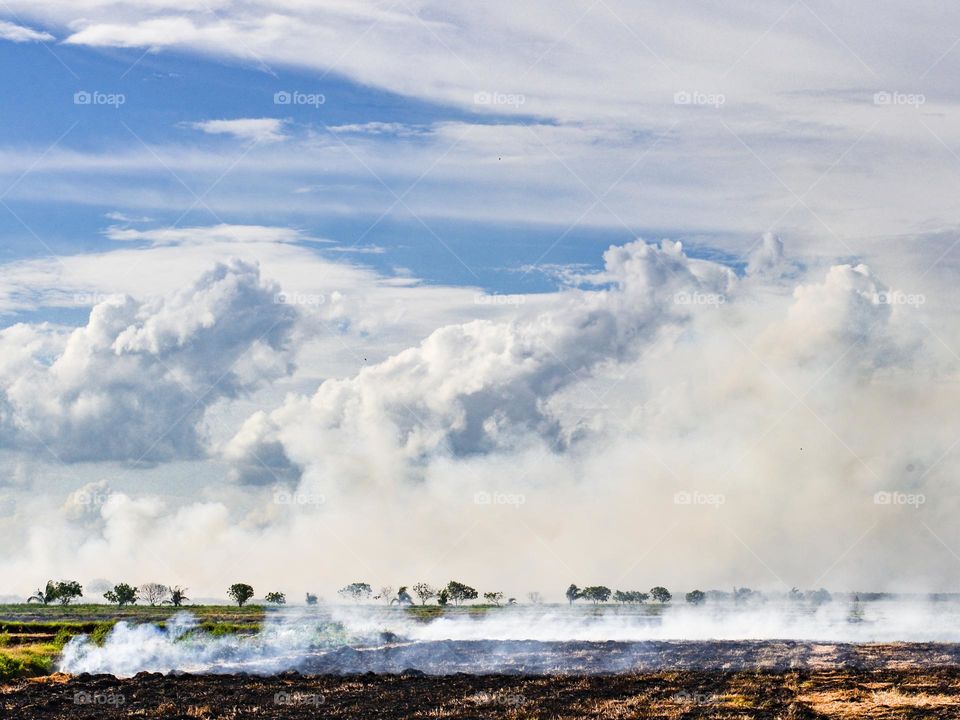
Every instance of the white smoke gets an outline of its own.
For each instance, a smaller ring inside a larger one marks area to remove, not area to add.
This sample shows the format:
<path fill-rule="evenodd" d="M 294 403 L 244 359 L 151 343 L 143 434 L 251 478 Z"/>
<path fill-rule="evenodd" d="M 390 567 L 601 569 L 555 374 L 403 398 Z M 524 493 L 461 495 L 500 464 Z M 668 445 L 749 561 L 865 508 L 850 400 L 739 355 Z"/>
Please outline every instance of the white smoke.
<path fill-rule="evenodd" d="M 670 667 L 672 663 L 747 663 L 734 646 L 716 645 L 723 642 L 792 641 L 822 646 L 828 654 L 839 643 L 960 642 L 959 603 L 901 599 L 861 603 L 842 599 L 817 605 L 780 601 L 752 607 L 723 602 L 708 605 L 601 608 L 567 607 L 506 608 L 477 618 L 462 615 L 423 622 L 398 609 L 329 607 L 312 612 L 297 608 L 269 615 L 262 630 L 254 636 L 211 636 L 197 631 L 197 619 L 185 612 L 178 614 L 163 627 L 118 623 L 99 647 L 82 636 L 67 643 L 58 665 L 61 672 L 107 673 L 129 677 L 139 672 L 248 673 L 265 675 L 291 670 L 353 673 L 369 670 L 392 672 L 413 669 L 429 673 L 488 672 L 517 667 L 529 672 L 562 672 L 574 669 L 596 672 L 645 667 Z M 782 651 L 768 646 L 767 663 L 783 662 Z M 620 644 L 613 653 L 608 643 Z"/>

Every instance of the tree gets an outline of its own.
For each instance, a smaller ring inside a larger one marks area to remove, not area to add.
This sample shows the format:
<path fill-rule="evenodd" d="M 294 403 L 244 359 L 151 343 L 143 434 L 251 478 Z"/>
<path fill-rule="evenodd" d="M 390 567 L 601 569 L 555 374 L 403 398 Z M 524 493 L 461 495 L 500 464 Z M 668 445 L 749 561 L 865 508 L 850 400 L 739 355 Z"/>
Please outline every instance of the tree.
<path fill-rule="evenodd" d="M 356 602 L 361 600 L 370 598 L 372 591 L 371 587 L 368 583 L 358 582 L 354 582 L 338 591 L 338 594 L 345 598 L 349 598 Z"/>
<path fill-rule="evenodd" d="M 373 598 L 380 600 L 392 605 L 395 600 L 394 594 L 392 586 L 382 586 L 378 594 Z"/>
<path fill-rule="evenodd" d="M 476 599 L 479 596 L 477 590 L 469 586 L 459 582 L 450 580 L 446 588 L 449 598 L 453 600 L 456 605 L 459 605 L 466 600 Z"/>
<path fill-rule="evenodd" d="M 170 589 L 170 595 L 169 599 L 163 601 L 163 604 L 170 604 L 176 607 L 180 607 L 183 603 L 189 599 L 186 595 L 186 589 L 180 588 L 178 585 Z"/>
<path fill-rule="evenodd" d="M 407 590 L 407 586 L 401 586 L 398 590 L 395 598 L 390 601 L 391 605 L 395 602 L 400 605 L 413 605 L 414 603 L 412 598 Z"/>
<path fill-rule="evenodd" d="M 442 606 L 446 606 L 449 602 L 450 596 L 447 588 L 442 588 L 437 596 L 438 605 Z"/>
<path fill-rule="evenodd" d="M 234 600 L 241 607 L 254 596 L 254 589 L 249 584 L 241 583 L 237 583 L 230 586 L 227 592 L 228 596 Z"/>
<path fill-rule="evenodd" d="M 284 592 L 268 592 L 265 597 L 266 602 L 276 605 L 281 605 L 286 604 L 286 600 Z"/>
<path fill-rule="evenodd" d="M 534 605 L 538 605 L 542 604 L 542 597 L 541 593 L 536 591 L 532 591 L 527 594 L 527 597 L 530 603 Z"/>
<path fill-rule="evenodd" d="M 694 590 L 687 593 L 685 597 L 687 603 L 694 605 L 700 605 L 704 603 L 706 599 L 705 593 L 699 590 Z"/>
<path fill-rule="evenodd" d="M 619 590 L 615 590 L 612 597 L 615 602 L 620 603 L 625 603 L 629 602 L 630 592 L 624 592 Z"/>
<path fill-rule="evenodd" d="M 571 605 L 578 599 L 583 596 L 582 595 L 581 591 L 575 584 L 571 584 L 566 591 L 565 595 Z"/>
<path fill-rule="evenodd" d="M 139 598 L 138 592 L 138 588 L 125 583 L 121 583 L 114 586 L 114 588 L 103 593 L 104 598 L 109 602 L 116 604 L 121 607 L 130 604 L 135 604 Z"/>
<path fill-rule="evenodd" d="M 139 588 L 144 600 L 146 600 L 151 607 L 161 603 L 165 599 L 169 592 L 169 588 L 163 584 L 150 582 L 143 584 Z"/>
<path fill-rule="evenodd" d="M 814 605 L 819 605 L 832 601 L 832 594 L 824 588 L 821 588 L 816 591 L 807 591 L 806 596 Z"/>
<path fill-rule="evenodd" d="M 78 581 L 59 581 L 56 585 L 56 596 L 61 605 L 68 605 L 74 599 L 83 596 L 82 587 Z"/>
<path fill-rule="evenodd" d="M 57 599 L 57 592 L 55 583 L 51 580 L 49 580 L 44 588 L 39 588 L 35 594 L 29 597 L 27 601 L 28 603 L 36 601 L 44 605 L 46 605 Z"/>
<path fill-rule="evenodd" d="M 499 607 L 500 603 L 504 596 L 503 592 L 484 592 L 484 598 L 486 601 Z"/>
<path fill-rule="evenodd" d="M 629 591 L 626 593 L 628 597 L 628 602 L 632 604 L 641 604 L 645 602 L 650 597 L 648 593 L 637 591 Z"/>
<path fill-rule="evenodd" d="M 437 596 L 437 591 L 427 583 L 421 582 L 413 586 L 414 593 L 421 600 L 421 605 L 425 605 L 427 601 Z"/>
<path fill-rule="evenodd" d="M 591 586 L 583 589 L 581 592 L 582 597 L 591 601 L 595 604 L 608 601 L 611 595 L 611 590 L 604 586 Z"/>
<path fill-rule="evenodd" d="M 78 581 L 63 581 L 55 582 L 49 579 L 44 588 L 38 588 L 36 593 L 28 598 L 27 602 L 38 602 L 45 605 L 55 601 L 59 601 L 61 605 L 68 605 L 73 599 L 82 597 L 82 587 Z"/>
<path fill-rule="evenodd" d="M 672 594 L 664 587 L 660 586 L 656 586 L 650 590 L 650 596 L 655 600 L 661 603 L 661 604 L 670 602 L 672 598 Z"/>

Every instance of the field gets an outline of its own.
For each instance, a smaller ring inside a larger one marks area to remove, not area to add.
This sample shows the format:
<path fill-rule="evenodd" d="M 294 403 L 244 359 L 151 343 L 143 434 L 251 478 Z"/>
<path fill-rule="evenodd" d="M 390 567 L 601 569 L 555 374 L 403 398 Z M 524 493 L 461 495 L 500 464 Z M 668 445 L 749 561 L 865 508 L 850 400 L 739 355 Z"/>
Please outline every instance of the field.
<path fill-rule="evenodd" d="M 167 606 L 130 606 L 122 608 L 104 605 L 87 605 L 51 606 L 17 604 L 13 605 L 0 605 L 0 681 L 16 678 L 44 675 L 53 671 L 55 660 L 66 643 L 75 635 L 87 634 L 99 642 L 119 620 L 162 624 L 180 609 Z M 241 608 L 230 606 L 190 606 L 189 610 L 197 615 L 201 622 L 201 629 L 215 634 L 234 633 L 254 633 L 260 626 L 266 611 L 260 605 Z"/>
<path fill-rule="evenodd" d="M 949 642 L 820 642 L 784 640 L 669 641 L 440 639 L 411 641 L 382 634 L 366 644 L 344 645 L 298 657 L 297 670 L 273 671 L 263 675 L 230 671 L 219 674 L 140 672 L 130 677 L 83 673 L 72 675 L 54 672 L 57 655 L 71 636 L 87 633 L 98 643 L 119 620 L 163 626 L 178 610 L 170 607 L 44 606 L 0 605 L 0 718 L 34 720 L 186 717 L 203 719 L 408 718 L 547 720 L 582 718 L 850 719 L 960 718 L 960 644 Z M 278 611 L 265 607 L 189 606 L 199 623 L 193 632 L 214 640 L 254 635 Z M 455 608 L 369 609 L 380 616 L 405 620 L 397 628 L 425 628 L 441 615 L 448 620 L 497 622 L 524 611 L 475 606 Z M 577 616 L 602 617 L 603 612 L 584 606 Z"/>
<path fill-rule="evenodd" d="M 151 673 L 120 681 L 110 676 L 70 677 L 58 675 L 31 681 L 20 681 L 0 691 L 0 715 L 11 720 L 107 719 L 120 717 L 227 719 L 256 718 L 378 718 L 384 720 L 407 718 L 538 720 L 645 718 L 786 719 L 851 719 L 956 718 L 960 707 L 960 671 L 955 669 L 921 670 L 902 669 L 870 671 L 833 670 L 810 672 L 670 672 L 601 676 L 558 676 L 538 677 L 457 675 L 440 677 L 412 675 L 302 676 L 292 673 L 262 678 L 235 676 L 166 676 Z"/>
<path fill-rule="evenodd" d="M 101 604 L 56 605 L 22 604 L 0 604 L 0 681 L 21 677 L 35 677 L 53 673 L 55 661 L 65 644 L 75 635 L 88 634 L 95 641 L 101 641 L 117 622 L 152 623 L 161 627 L 176 613 L 184 610 L 196 615 L 200 622 L 198 630 L 215 636 L 229 634 L 253 634 L 260 628 L 265 617 L 276 608 L 259 605 L 240 607 L 225 605 L 190 605 L 182 607 L 133 605 L 120 608 Z M 445 614 L 449 616 L 480 616 L 489 611 L 491 606 L 474 605 L 461 607 L 417 606 L 403 609 L 407 615 L 425 622 Z"/>

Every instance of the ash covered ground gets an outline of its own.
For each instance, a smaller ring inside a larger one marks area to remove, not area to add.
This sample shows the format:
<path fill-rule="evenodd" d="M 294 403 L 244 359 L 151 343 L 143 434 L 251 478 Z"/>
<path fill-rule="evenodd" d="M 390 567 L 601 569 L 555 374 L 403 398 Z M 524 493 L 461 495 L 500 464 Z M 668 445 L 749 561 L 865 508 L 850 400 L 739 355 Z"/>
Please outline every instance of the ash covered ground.
<path fill-rule="evenodd" d="M 145 718 L 382 718 L 515 719 L 618 718 L 878 718 L 956 718 L 960 712 L 960 671 L 955 667 L 862 670 L 842 668 L 814 670 L 762 671 L 670 671 L 600 675 L 519 676 L 515 675 L 473 675 L 431 676 L 418 674 L 311 676 L 289 673 L 263 677 L 228 675 L 166 675 L 145 673 L 122 680 L 108 675 L 56 676 L 32 681 L 23 681 L 0 691 L 0 715 L 11 720 Z M 898 665 L 902 656 L 903 648 L 890 648 L 890 665 Z"/>

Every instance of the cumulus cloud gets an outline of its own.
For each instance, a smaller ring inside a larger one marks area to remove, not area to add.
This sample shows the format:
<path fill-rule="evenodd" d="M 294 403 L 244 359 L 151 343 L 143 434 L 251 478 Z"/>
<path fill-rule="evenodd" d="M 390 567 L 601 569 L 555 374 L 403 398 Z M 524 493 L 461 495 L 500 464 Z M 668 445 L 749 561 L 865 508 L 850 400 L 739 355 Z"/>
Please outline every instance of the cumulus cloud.
<path fill-rule="evenodd" d="M 46 42 L 55 40 L 54 36 L 44 31 L 40 31 L 13 23 L 6 21 L 0 21 L 0 39 L 18 43 L 33 42 Z"/>
<path fill-rule="evenodd" d="M 665 242 L 658 248 L 639 241 L 607 251 L 604 272 L 584 280 L 610 287 L 602 291 L 569 291 L 560 303 L 561 307 L 526 320 L 510 323 L 479 321 L 439 328 L 419 345 L 360 372 L 354 379 L 326 381 L 312 398 L 296 397 L 269 415 L 257 413 L 224 451 L 237 463 L 241 479 L 270 482 L 271 476 L 262 472 L 261 455 L 277 459 L 285 456 L 298 465 L 332 462 L 345 447 L 345 438 L 353 448 L 366 442 L 378 448 L 377 455 L 405 463 L 416 462 L 440 450 L 464 456 L 514 445 L 530 432 L 557 447 L 563 443 L 557 418 L 548 413 L 546 404 L 552 395 L 588 375 L 598 363 L 626 361 L 646 342 L 650 342 L 664 325 L 683 323 L 685 306 L 677 301 L 677 292 L 726 293 L 734 280 L 732 272 L 714 264 L 688 260 L 679 243 Z"/>
<path fill-rule="evenodd" d="M 294 319 L 292 309 L 274 301 L 278 288 L 261 280 L 258 268 L 238 261 L 220 265 L 177 293 L 140 301 L 124 295 L 94 305 L 87 324 L 55 340 L 22 324 L 0 331 L 0 344 L 8 361 L 0 370 L 0 445 L 19 448 L 35 447 L 65 461 L 92 460 L 154 461 L 199 455 L 204 451 L 197 427 L 206 407 L 220 398 L 233 397 L 252 388 L 276 370 L 269 361 L 282 352 Z M 251 355 L 262 358 L 256 372 L 240 372 L 244 360 Z"/>

